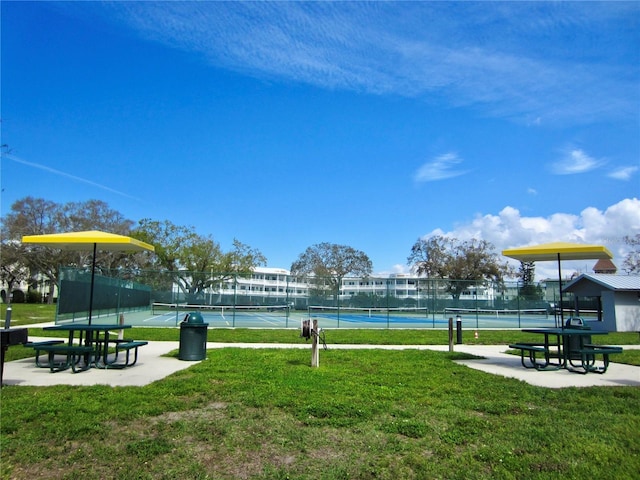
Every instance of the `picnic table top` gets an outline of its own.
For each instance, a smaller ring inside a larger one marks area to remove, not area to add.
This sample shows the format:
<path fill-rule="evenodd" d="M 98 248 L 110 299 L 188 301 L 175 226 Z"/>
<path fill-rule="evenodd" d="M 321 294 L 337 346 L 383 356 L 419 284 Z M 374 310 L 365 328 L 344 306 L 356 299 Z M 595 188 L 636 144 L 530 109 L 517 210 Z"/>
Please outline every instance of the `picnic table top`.
<path fill-rule="evenodd" d="M 120 324 L 87 324 L 73 323 L 71 324 L 62 324 L 51 326 L 44 327 L 43 330 L 64 331 L 76 330 L 89 331 L 97 331 L 116 330 L 127 329 L 132 328 L 132 325 Z"/>
<path fill-rule="evenodd" d="M 573 328 L 563 328 L 557 327 L 555 328 L 526 328 L 521 330 L 522 332 L 527 333 L 551 334 L 564 336 L 569 335 L 605 335 L 609 333 L 609 332 L 602 330 L 579 329 Z"/>

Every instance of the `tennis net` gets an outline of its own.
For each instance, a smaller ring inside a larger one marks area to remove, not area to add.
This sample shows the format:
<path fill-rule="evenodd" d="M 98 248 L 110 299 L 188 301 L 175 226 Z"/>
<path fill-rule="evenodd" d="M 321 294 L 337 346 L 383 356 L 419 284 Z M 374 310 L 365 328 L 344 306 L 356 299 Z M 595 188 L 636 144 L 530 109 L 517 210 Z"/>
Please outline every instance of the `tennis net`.
<path fill-rule="evenodd" d="M 462 314 L 483 316 L 499 318 L 504 317 L 509 317 L 509 318 L 521 316 L 539 316 L 542 318 L 548 318 L 549 312 L 545 309 L 498 309 L 464 308 L 444 308 L 444 316 L 451 315 L 462 315 Z"/>
<path fill-rule="evenodd" d="M 191 312 L 199 312 L 203 315 L 214 315 L 224 317 L 230 315 L 263 316 L 288 316 L 290 308 L 288 305 L 247 306 L 236 306 L 176 303 L 153 303 L 151 309 L 153 315 L 160 315 Z"/>
<path fill-rule="evenodd" d="M 385 317 L 404 317 L 411 318 L 428 316 L 428 308 L 424 307 L 373 307 L 369 308 L 349 307 L 308 306 L 309 316 L 319 315 L 337 317 L 355 316 L 368 318 Z"/>

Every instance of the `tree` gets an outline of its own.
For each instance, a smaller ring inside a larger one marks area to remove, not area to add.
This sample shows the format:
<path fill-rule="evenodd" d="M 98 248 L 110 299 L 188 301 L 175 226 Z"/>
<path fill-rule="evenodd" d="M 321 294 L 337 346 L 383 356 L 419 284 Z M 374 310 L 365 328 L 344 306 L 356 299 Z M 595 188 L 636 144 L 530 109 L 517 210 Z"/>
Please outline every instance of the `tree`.
<path fill-rule="evenodd" d="M 447 290 L 457 300 L 463 291 L 479 281 L 490 281 L 501 283 L 509 268 L 506 263 L 502 264 L 499 262 L 498 255 L 493 251 L 495 247 L 489 242 L 482 240 L 459 241 L 453 238 L 441 236 L 435 236 L 427 239 L 423 238 L 418 239 L 411 249 L 407 262 L 419 276 L 423 275 L 450 280 Z"/>
<path fill-rule="evenodd" d="M 535 262 L 531 261 L 521 261 L 520 267 L 518 276 L 522 279 L 522 286 L 519 290 L 519 296 L 524 300 L 541 300 L 543 296 L 542 288 L 534 283 L 535 273 Z"/>
<path fill-rule="evenodd" d="M 372 262 L 366 254 L 349 246 L 333 244 L 325 242 L 308 247 L 291 265 L 291 275 L 313 275 L 315 283 L 327 281 L 331 290 L 337 298 L 342 278 L 349 275 L 366 277 L 372 273 Z"/>
<path fill-rule="evenodd" d="M 188 301 L 195 301 L 199 298 L 203 298 L 207 289 L 217 289 L 221 282 L 237 275 L 250 275 L 255 267 L 266 264 L 266 259 L 259 250 L 250 247 L 235 239 L 231 250 L 225 253 L 211 236 L 201 236 L 194 231 L 193 227 L 179 226 L 167 220 L 161 222 L 150 219 L 143 219 L 132 233 L 132 236 L 155 246 L 155 255 L 147 267 L 172 272 L 179 286 L 188 297 Z"/>
<path fill-rule="evenodd" d="M 10 212 L 2 220 L 2 269 L 4 281 L 20 281 L 39 276 L 44 277 L 49 284 L 48 302 L 53 302 L 53 290 L 59 279 L 59 266 L 87 267 L 91 265 L 91 252 L 70 251 L 35 245 L 22 245 L 21 240 L 24 235 L 34 235 L 86 230 L 105 230 L 117 233 L 127 234 L 133 222 L 127 220 L 118 212 L 109 208 L 106 203 L 98 200 L 61 204 L 29 196 L 14 202 Z M 98 270 L 125 266 L 135 261 L 131 255 L 119 253 L 99 252 L 96 258 L 96 266 Z M 25 268 L 28 272 L 27 278 L 23 278 Z"/>
<path fill-rule="evenodd" d="M 14 285 L 18 285 L 29 278 L 29 270 L 25 263 L 20 251 L 20 245 L 15 242 L 5 241 L 5 229 L 3 228 L 0 234 L 1 238 L 1 246 L 2 250 L 0 270 L 0 280 L 7 285 L 7 291 L 2 291 L 2 301 L 11 302 L 11 294 L 14 289 Z"/>
<path fill-rule="evenodd" d="M 624 236 L 624 242 L 633 249 L 627 254 L 623 264 L 623 268 L 630 274 L 640 274 L 640 234 L 636 234 L 635 237 L 629 236 Z"/>
<path fill-rule="evenodd" d="M 50 289 L 49 302 L 53 302 L 53 288 L 57 284 L 59 272 L 59 265 L 64 265 L 72 262 L 75 257 L 69 252 L 63 252 L 36 246 L 28 246 L 21 243 L 22 236 L 57 232 L 59 227 L 62 216 L 61 206 L 53 202 L 29 196 L 12 203 L 10 212 L 2 220 L 2 263 L 3 279 L 9 283 L 11 279 L 18 283 L 40 274 L 49 281 Z"/>

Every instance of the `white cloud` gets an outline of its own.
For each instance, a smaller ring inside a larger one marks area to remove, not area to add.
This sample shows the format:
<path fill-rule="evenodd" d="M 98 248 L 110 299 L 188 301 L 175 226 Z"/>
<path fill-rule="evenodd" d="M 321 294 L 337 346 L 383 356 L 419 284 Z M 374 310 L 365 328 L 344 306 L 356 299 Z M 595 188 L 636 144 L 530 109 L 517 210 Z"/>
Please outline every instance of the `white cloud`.
<path fill-rule="evenodd" d="M 507 205 L 497 216 L 489 214 L 477 217 L 468 223 L 459 225 L 452 231 L 447 232 L 437 229 L 427 234 L 425 238 L 440 235 L 450 236 L 460 240 L 481 239 L 491 242 L 498 251 L 514 247 L 561 241 L 605 245 L 614 255 L 613 261 L 618 266 L 620 274 L 623 261 L 629 251 L 629 247 L 623 241 L 623 237 L 640 234 L 640 200 L 636 198 L 627 198 L 602 211 L 593 207 L 587 207 L 578 215 L 563 213 L 556 213 L 547 217 L 523 217 L 518 210 Z M 536 267 L 537 278 L 557 277 L 557 267 L 551 262 L 537 262 Z M 590 272 L 595 260 L 584 262 L 563 262 L 563 276 L 576 270 Z"/>
<path fill-rule="evenodd" d="M 413 97 L 430 97 L 436 95 L 454 105 L 484 105 L 490 115 L 514 117 L 533 125 L 570 118 L 574 123 L 623 116 L 634 118 L 638 100 L 636 66 L 614 61 L 593 42 L 567 45 L 566 49 L 547 48 L 555 42 L 566 43 L 570 35 L 560 34 L 570 27 L 576 42 L 601 34 L 605 17 L 609 25 L 627 21 L 638 9 L 625 5 L 526 5 L 492 4 L 492 8 L 462 1 L 453 7 L 445 2 L 419 2 L 398 4 L 390 2 L 102 2 L 94 7 L 148 39 L 201 55 L 215 66 L 243 72 L 258 77 L 277 78 L 329 88 Z M 619 45 L 632 41 L 621 27 Z"/>
<path fill-rule="evenodd" d="M 395 274 L 410 273 L 410 269 L 407 265 L 401 264 L 394 264 L 392 268 L 391 272 L 385 272 L 377 274 L 379 275 L 385 275 L 390 273 Z"/>
<path fill-rule="evenodd" d="M 559 161 L 552 165 L 552 172 L 559 175 L 566 175 L 584 173 L 597 168 L 602 165 L 603 162 L 595 159 L 587 154 L 581 149 L 574 149 L 567 152 Z"/>
<path fill-rule="evenodd" d="M 626 167 L 621 167 L 609 173 L 608 177 L 618 180 L 627 181 L 631 179 L 631 177 L 640 169 L 636 166 L 630 166 Z"/>
<path fill-rule="evenodd" d="M 455 167 L 463 162 L 456 153 L 447 153 L 442 155 L 441 155 L 421 166 L 415 173 L 414 178 L 417 182 L 424 182 L 442 180 L 459 176 L 466 174 L 467 171 L 458 169 Z"/>

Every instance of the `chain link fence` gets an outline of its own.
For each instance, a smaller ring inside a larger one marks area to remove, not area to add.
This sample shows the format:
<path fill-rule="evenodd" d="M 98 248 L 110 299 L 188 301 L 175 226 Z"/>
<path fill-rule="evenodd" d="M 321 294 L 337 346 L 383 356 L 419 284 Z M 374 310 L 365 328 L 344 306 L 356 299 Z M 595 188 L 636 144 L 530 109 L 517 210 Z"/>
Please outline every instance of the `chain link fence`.
<path fill-rule="evenodd" d="M 469 325 L 477 327 L 500 320 L 517 320 L 516 328 L 524 318 L 545 326 L 556 322 L 560 306 L 558 281 L 542 282 L 536 285 L 428 278 L 419 278 L 411 276 L 322 278 L 311 276 L 293 276 L 281 271 L 257 271 L 249 275 L 212 272 L 127 271 L 122 269 L 96 271 L 92 318 L 118 316 L 138 312 L 154 318 L 169 311 L 176 320 L 168 323 L 178 324 L 181 313 L 198 309 L 223 318 L 227 326 L 244 326 L 245 318 L 264 316 L 264 326 L 269 326 L 268 318 L 276 319 L 273 326 L 294 326 L 299 318 L 315 316 L 333 320 L 338 327 L 350 322 L 385 324 L 390 327 L 400 324 L 433 327 L 450 317 L 462 316 Z M 57 321 L 81 321 L 88 316 L 90 273 L 86 269 L 63 268 L 60 275 Z M 566 310 L 575 309 L 574 300 L 568 293 L 561 303 Z M 583 304 L 582 310 L 590 310 L 594 306 Z M 412 321 L 398 323 L 398 318 Z"/>

